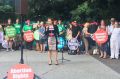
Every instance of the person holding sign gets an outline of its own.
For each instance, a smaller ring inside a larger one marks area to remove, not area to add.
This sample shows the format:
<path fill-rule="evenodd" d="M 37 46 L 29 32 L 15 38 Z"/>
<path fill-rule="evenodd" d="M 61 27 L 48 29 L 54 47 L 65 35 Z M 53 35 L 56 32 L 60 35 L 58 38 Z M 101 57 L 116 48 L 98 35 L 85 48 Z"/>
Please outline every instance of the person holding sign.
<path fill-rule="evenodd" d="M 116 58 L 117 60 L 119 58 L 119 54 L 120 44 L 120 39 L 119 41 L 120 37 L 120 26 L 118 22 L 116 20 L 115 25 L 115 26 L 112 33 L 110 40 L 110 42 L 111 54 L 110 58 L 112 59 Z"/>
<path fill-rule="evenodd" d="M 13 51 L 12 47 L 14 38 L 15 38 L 16 34 L 16 30 L 11 23 L 11 19 L 8 19 L 8 23 L 6 28 L 5 29 L 6 37 L 8 44 L 7 52 L 8 50 L 9 52 L 9 48 L 10 46 L 10 50 Z"/>
<path fill-rule="evenodd" d="M 34 37 L 36 45 L 35 48 L 36 46 L 35 50 L 37 51 L 40 51 L 39 40 L 40 42 L 40 33 L 39 35 L 40 22 L 38 20 L 37 23 L 33 24 L 33 29 L 35 30 L 34 33 Z"/>
<path fill-rule="evenodd" d="M 30 20 L 27 20 L 26 22 L 27 24 L 23 26 L 23 33 L 30 32 L 32 32 L 33 28 L 31 24 L 30 25 Z M 27 42 L 26 40 L 26 48 L 30 50 L 32 50 L 32 47 L 33 41 Z"/>
<path fill-rule="evenodd" d="M 39 30 L 40 40 L 39 39 L 40 46 L 40 50 L 41 52 L 44 51 L 44 44 L 46 40 L 45 34 L 46 28 L 45 30 L 44 22 L 42 20 L 40 23 L 40 28 L 37 30 Z"/>
<path fill-rule="evenodd" d="M 79 42 L 80 40 L 80 27 L 78 25 L 77 21 L 72 21 L 74 22 L 71 22 L 72 27 L 71 31 L 72 29 L 72 38 L 76 38 Z M 77 54 L 81 54 L 79 52 L 79 49 L 77 49 Z"/>
<path fill-rule="evenodd" d="M 103 59 L 107 58 L 107 54 L 108 46 L 106 41 L 105 43 L 100 44 L 102 43 L 98 44 L 100 47 L 100 58 L 105 58 Z M 108 34 L 107 30 L 107 27 L 106 27 L 104 19 L 103 21 L 102 19 L 100 25 L 98 29 L 101 29 L 107 32 Z"/>

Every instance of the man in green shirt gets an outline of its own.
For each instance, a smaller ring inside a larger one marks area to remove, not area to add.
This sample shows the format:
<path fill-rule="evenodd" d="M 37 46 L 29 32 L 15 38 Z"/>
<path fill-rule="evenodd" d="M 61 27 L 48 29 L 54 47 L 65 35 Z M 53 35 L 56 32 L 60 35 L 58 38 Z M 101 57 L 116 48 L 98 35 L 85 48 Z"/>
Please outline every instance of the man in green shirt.
<path fill-rule="evenodd" d="M 58 24 L 57 27 L 58 25 L 59 35 L 64 38 L 65 38 L 65 34 L 66 30 L 64 24 L 63 25 L 61 20 L 58 20 Z"/>
<path fill-rule="evenodd" d="M 21 26 L 19 22 L 19 19 L 16 19 L 16 24 L 15 22 L 14 26 L 16 30 L 16 34 L 21 34 Z"/>
<path fill-rule="evenodd" d="M 23 32 L 32 31 L 33 29 L 32 25 L 30 25 L 30 20 L 27 20 L 26 22 L 27 24 L 23 26 Z"/>
<path fill-rule="evenodd" d="M 18 18 L 16 20 L 16 24 L 15 22 L 14 26 L 16 30 L 16 34 L 15 41 L 16 45 L 15 43 L 16 47 L 15 45 L 15 50 L 18 50 L 20 46 L 21 40 L 21 25 Z"/>

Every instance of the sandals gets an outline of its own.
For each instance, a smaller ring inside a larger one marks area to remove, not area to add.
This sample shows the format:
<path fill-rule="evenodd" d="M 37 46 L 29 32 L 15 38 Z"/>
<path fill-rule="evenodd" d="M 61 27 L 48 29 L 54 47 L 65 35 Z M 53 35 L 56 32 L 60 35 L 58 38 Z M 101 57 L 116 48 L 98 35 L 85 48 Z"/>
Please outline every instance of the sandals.
<path fill-rule="evenodd" d="M 56 60 L 55 65 L 59 65 L 58 62 L 58 60 Z"/>

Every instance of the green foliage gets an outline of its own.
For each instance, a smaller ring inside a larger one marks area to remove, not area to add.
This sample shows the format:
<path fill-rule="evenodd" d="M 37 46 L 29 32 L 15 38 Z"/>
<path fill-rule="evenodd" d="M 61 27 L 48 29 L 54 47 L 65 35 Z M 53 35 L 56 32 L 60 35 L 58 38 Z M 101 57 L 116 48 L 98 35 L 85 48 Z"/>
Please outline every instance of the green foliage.
<path fill-rule="evenodd" d="M 87 21 L 91 20 L 90 21 L 94 20 L 98 21 L 102 19 L 111 19 L 109 18 L 114 17 L 118 19 L 119 21 L 120 19 L 119 20 L 120 16 L 120 9 L 119 11 L 120 5 L 119 7 L 120 3 L 120 0 L 85 0 L 87 1 L 83 1 L 81 5 L 80 3 L 76 9 L 71 11 L 72 17 L 72 19 L 75 19 L 82 22 Z"/>
<path fill-rule="evenodd" d="M 111 17 L 120 18 L 120 9 L 119 11 L 120 5 L 119 7 L 120 3 L 120 0 L 28 0 L 29 2 L 29 11 L 27 17 L 28 18 L 34 20 L 38 20 L 38 19 L 42 20 L 46 20 L 49 17 L 60 19 L 69 20 L 69 21 L 72 20 L 76 20 L 80 22 L 91 21 L 96 20 L 94 21 L 98 21 L 102 19 L 110 19 Z M 1 19 L 5 18 L 12 17 L 12 18 L 15 17 L 14 10 L 15 6 L 14 8 L 14 3 L 13 1 L 15 0 L 0 0 L 3 2 L 0 2 L 0 17 Z"/>
<path fill-rule="evenodd" d="M 85 17 L 90 15 L 90 14 L 92 11 L 93 10 L 89 7 L 88 2 L 88 1 L 85 2 L 80 5 L 78 5 L 78 8 L 72 11 L 71 12 L 73 21 L 74 20 L 80 21 L 81 19 L 81 21 L 84 20 Z M 86 18 L 89 20 L 89 17 Z"/>
<path fill-rule="evenodd" d="M 5 6 L 0 6 L 0 12 L 13 12 L 13 7 L 9 5 L 3 5 Z"/>

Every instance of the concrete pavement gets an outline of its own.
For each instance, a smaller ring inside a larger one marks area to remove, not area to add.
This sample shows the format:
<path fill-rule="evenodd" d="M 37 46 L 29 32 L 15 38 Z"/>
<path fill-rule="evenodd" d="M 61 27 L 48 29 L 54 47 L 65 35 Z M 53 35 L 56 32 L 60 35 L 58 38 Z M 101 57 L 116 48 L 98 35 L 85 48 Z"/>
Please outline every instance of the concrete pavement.
<path fill-rule="evenodd" d="M 64 58 L 69 60 L 71 61 L 64 61 L 62 64 L 60 60 L 59 61 L 60 65 L 56 66 L 57 65 L 53 65 L 49 66 L 47 63 L 47 53 L 39 53 L 35 51 L 24 50 L 24 58 L 25 64 L 26 64 L 30 65 L 33 69 L 35 73 L 39 78 L 40 79 L 120 79 L 120 74 L 116 72 L 107 66 L 103 64 L 99 61 L 94 58 L 94 57 L 87 55 L 69 55 L 66 53 L 64 53 Z M 0 79 L 4 79 L 2 78 L 5 77 L 6 73 L 10 68 L 12 66 L 15 64 L 19 63 L 20 59 L 20 51 L 8 52 L 4 51 L 0 51 Z M 59 59 L 61 59 L 61 53 L 59 53 Z"/>

